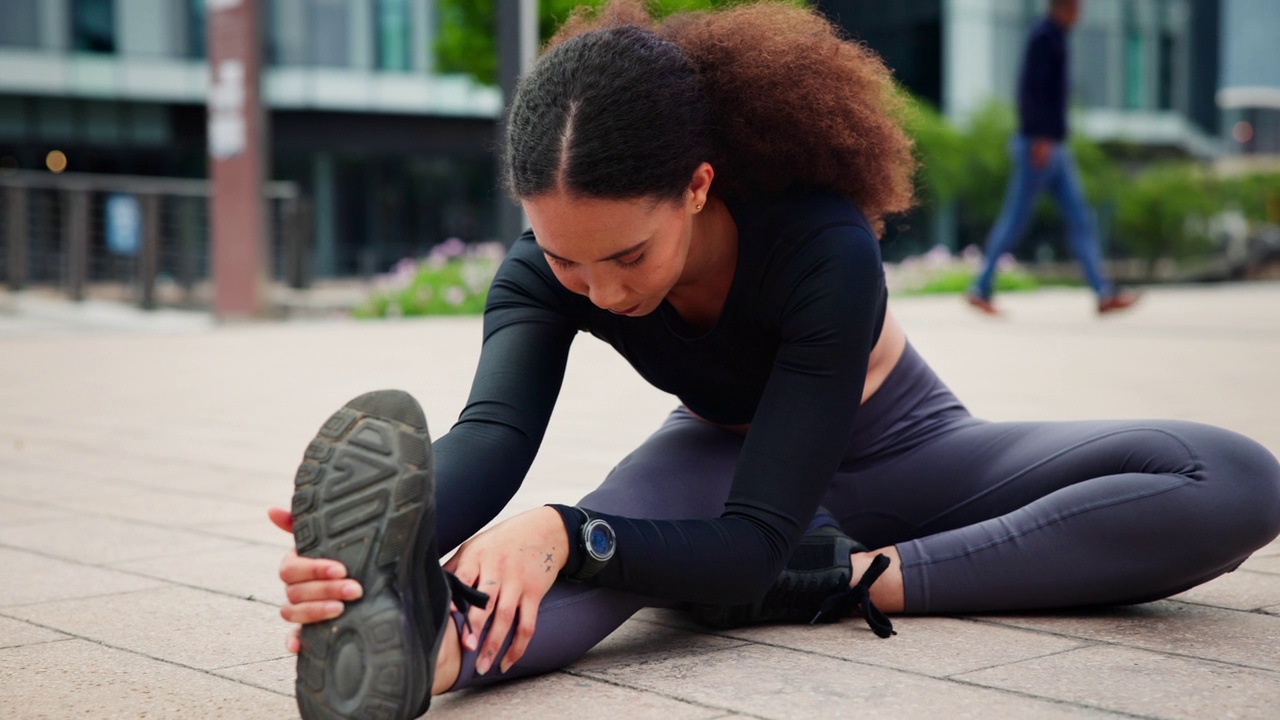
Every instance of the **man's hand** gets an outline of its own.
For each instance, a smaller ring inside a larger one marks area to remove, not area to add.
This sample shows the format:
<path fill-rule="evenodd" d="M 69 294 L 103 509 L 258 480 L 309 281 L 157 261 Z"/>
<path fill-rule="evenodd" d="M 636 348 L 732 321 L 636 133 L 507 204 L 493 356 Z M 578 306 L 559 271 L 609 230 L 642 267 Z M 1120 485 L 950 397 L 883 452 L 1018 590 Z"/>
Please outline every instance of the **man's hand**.
<path fill-rule="evenodd" d="M 491 599 L 487 609 L 472 608 L 468 617 L 473 630 L 463 632 L 462 643 L 465 648 L 479 651 L 475 670 L 482 675 L 491 668 L 512 625 L 516 622 L 516 632 L 506 654 L 500 661 L 500 670 L 505 673 L 525 652 L 534 632 L 539 604 L 554 583 L 568 559 L 568 538 L 563 522 L 557 510 L 543 506 L 509 519 L 479 534 L 462 545 L 444 567 L 463 582 L 489 595 Z M 479 634 L 491 614 L 493 618 L 484 647 L 478 649 Z"/>

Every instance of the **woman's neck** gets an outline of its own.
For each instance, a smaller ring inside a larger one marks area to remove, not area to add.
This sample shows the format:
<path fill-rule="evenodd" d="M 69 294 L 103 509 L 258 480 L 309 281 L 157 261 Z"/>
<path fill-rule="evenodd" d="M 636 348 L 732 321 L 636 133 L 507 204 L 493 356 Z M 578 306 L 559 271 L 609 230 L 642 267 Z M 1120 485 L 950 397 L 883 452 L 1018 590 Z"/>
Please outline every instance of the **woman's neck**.
<path fill-rule="evenodd" d="M 695 218 L 689 252 L 681 278 L 668 294 L 666 299 L 679 313 L 684 320 L 695 327 L 707 329 L 714 325 L 722 310 L 732 283 L 738 255 L 738 229 L 726 205 L 719 198 L 709 197 L 705 207 Z"/>

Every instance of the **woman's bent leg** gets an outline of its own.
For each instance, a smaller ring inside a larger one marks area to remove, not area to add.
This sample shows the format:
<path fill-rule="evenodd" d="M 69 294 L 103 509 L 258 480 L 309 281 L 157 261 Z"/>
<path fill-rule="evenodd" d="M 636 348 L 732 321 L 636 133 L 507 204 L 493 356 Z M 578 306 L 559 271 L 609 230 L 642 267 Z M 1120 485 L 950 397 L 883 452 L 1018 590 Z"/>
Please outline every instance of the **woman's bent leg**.
<path fill-rule="evenodd" d="M 743 438 L 700 420 L 681 408 L 672 413 L 661 428 L 612 470 L 602 485 L 579 502 L 581 506 L 601 512 L 656 519 L 680 519 L 717 517 L 722 513 Z M 499 673 L 496 665 L 485 675 L 475 674 L 476 651 L 464 652 L 456 689 L 552 671 L 572 663 L 643 607 L 666 605 L 663 601 L 608 589 L 577 586 L 562 581 L 555 584 L 540 605 L 535 631 L 525 655 L 505 673 Z M 504 643 L 499 658 L 511 640 L 510 635 Z M 462 619 L 454 612 L 455 623 Z M 483 634 L 478 646 L 485 644 Z"/>
<path fill-rule="evenodd" d="M 1271 453 L 1251 440 L 1219 428 L 1179 421 L 1127 422 L 991 423 L 964 420 L 959 427 L 876 467 L 839 478 L 827 502 L 848 530 L 871 546 L 896 544 L 901 556 L 907 612 L 977 612 L 1143 602 L 1174 594 L 1229 571 L 1280 532 L 1280 467 Z"/>

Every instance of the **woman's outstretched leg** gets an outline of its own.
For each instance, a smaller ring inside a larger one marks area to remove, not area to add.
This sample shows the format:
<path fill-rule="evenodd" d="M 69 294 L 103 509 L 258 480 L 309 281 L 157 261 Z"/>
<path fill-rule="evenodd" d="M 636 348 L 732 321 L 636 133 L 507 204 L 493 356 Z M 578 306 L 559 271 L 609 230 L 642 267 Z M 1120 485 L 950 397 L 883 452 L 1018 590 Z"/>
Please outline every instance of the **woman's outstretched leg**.
<path fill-rule="evenodd" d="M 959 422 L 956 429 L 870 469 L 840 476 L 826 502 L 848 530 L 873 546 L 894 544 L 900 553 L 905 611 L 914 613 L 1019 610 L 1143 602 L 1175 594 L 1231 570 L 1280 532 L 1280 466 L 1268 450 L 1235 432 L 1180 421 L 1029 423 Z"/>

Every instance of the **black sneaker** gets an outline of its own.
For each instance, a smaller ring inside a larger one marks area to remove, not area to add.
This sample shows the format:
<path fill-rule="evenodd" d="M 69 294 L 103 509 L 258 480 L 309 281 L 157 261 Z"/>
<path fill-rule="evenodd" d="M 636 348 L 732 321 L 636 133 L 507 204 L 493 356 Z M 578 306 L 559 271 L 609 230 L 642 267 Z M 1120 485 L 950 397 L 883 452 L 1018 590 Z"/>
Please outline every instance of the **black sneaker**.
<path fill-rule="evenodd" d="M 362 583 L 363 597 L 347 604 L 342 615 L 332 620 L 303 626 L 297 667 L 296 700 L 305 720 L 333 720 L 352 717 L 403 720 L 420 716 L 429 707 L 437 655 L 453 597 L 463 611 L 473 603 L 483 606 L 488 599 L 441 570 L 435 536 L 434 486 L 430 441 L 422 408 L 410 395 L 399 391 L 378 391 L 355 398 L 327 420 L 307 449 L 296 476 L 292 507 L 296 548 L 301 556 L 338 560 L 347 567 L 347 576 Z"/>
<path fill-rule="evenodd" d="M 725 629 L 768 623 L 833 623 L 860 609 L 873 631 L 881 638 L 895 634 L 891 622 L 869 601 L 869 588 L 888 565 L 888 557 L 879 555 L 855 587 L 850 587 L 852 572 L 850 554 L 857 552 L 866 552 L 867 548 L 833 526 L 822 526 L 806 534 L 789 560 L 783 572 L 764 597 L 755 603 L 742 605 L 695 605 L 690 610 L 699 622 L 714 628 Z"/>

